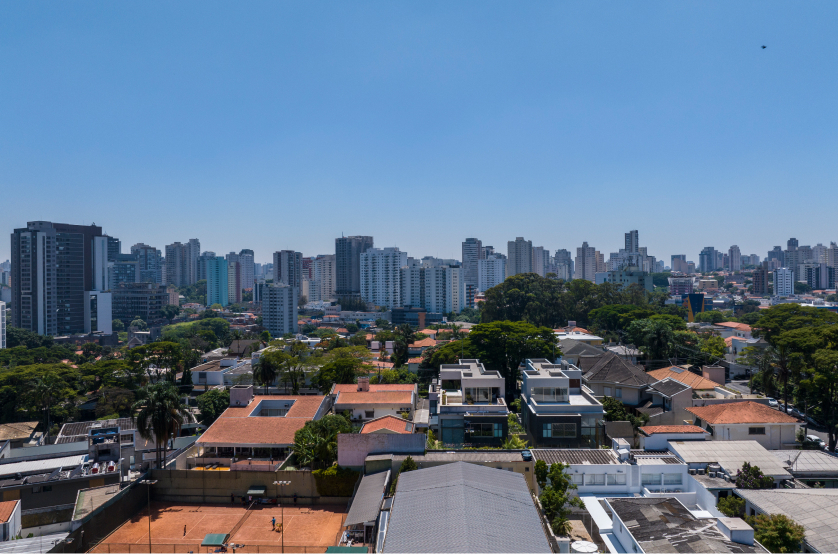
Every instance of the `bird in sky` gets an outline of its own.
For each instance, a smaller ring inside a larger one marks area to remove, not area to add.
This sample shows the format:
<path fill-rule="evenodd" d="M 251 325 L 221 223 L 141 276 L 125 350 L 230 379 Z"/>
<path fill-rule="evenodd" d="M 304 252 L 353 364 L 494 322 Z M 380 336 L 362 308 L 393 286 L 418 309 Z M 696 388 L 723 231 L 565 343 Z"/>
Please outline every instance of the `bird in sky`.
<path fill-rule="evenodd" d="M 761 47 L 762 49 L 766 49 L 767 47 L 766 45 L 762 45 Z"/>

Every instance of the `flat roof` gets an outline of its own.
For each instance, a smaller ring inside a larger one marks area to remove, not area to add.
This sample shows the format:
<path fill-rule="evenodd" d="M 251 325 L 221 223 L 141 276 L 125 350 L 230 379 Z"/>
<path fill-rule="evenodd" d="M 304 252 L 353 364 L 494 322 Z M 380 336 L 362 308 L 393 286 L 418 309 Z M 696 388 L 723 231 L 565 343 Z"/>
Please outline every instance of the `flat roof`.
<path fill-rule="evenodd" d="M 792 479 L 791 475 L 774 455 L 756 441 L 727 441 L 708 440 L 704 441 L 668 441 L 669 448 L 674 452 L 686 463 L 718 463 L 729 475 L 735 475 L 745 462 L 758 466 L 764 474 L 769 475 L 777 479 Z"/>
<path fill-rule="evenodd" d="M 318 411 L 326 400 L 327 396 L 300 396 L 258 395 L 247 406 L 227 408 L 221 415 L 200 437 L 196 442 L 201 445 L 224 446 L 263 445 L 289 445 L 293 443 L 295 432 L 303 427 L 307 421 L 313 420 Z M 271 401 L 294 401 L 286 416 L 268 417 L 250 415 L 264 400 Z"/>
<path fill-rule="evenodd" d="M 87 460 L 87 454 L 43 459 L 8 463 L 9 464 L 0 464 L 0 477 L 12 476 L 18 473 L 23 474 L 34 472 L 42 472 L 51 471 L 62 467 L 66 468 L 79 466 Z"/>
<path fill-rule="evenodd" d="M 780 462 L 785 467 L 795 474 L 802 473 L 807 473 L 819 475 L 825 475 L 838 476 L 838 457 L 829 454 L 818 450 L 780 450 L 782 451 L 770 451 Z"/>
<path fill-rule="evenodd" d="M 727 538 L 715 524 L 716 518 L 697 518 L 682 504 L 676 498 L 664 497 L 662 498 L 607 498 L 608 503 L 644 552 L 672 552 L 683 553 L 710 552 L 750 553 L 766 551 L 760 547 L 736 543 Z"/>
<path fill-rule="evenodd" d="M 19 422 L 0 424 L 0 441 L 24 439 L 30 437 L 34 432 L 39 422 L 35 421 L 30 422 Z"/>

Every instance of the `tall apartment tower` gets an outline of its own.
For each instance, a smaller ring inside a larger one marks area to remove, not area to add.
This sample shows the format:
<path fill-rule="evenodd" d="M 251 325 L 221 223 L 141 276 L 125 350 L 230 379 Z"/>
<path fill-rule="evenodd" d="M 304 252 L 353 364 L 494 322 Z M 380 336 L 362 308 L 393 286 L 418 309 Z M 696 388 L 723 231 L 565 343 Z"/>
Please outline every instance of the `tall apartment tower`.
<path fill-rule="evenodd" d="M 297 300 L 300 294 L 300 289 L 279 283 L 271 283 L 269 284 L 259 284 L 260 290 L 258 295 L 261 299 L 262 313 L 262 324 L 270 333 L 272 337 L 280 337 L 288 333 L 298 333 L 298 309 Z"/>
<path fill-rule="evenodd" d="M 639 252 L 639 234 L 637 230 L 633 230 L 625 233 L 625 249 L 626 253 L 631 254 L 635 254 Z"/>
<path fill-rule="evenodd" d="M 102 236 L 102 228 L 94 225 L 85 226 L 37 221 L 28 223 L 26 228 L 15 229 L 11 236 L 12 314 L 11 325 L 44 335 L 64 335 L 84 333 L 86 326 L 86 301 L 98 301 L 89 297 L 90 292 L 107 289 L 107 285 L 101 282 L 103 288 L 95 288 L 94 275 L 103 278 L 102 264 L 106 280 L 107 272 L 107 237 Z M 94 241 L 96 237 L 103 237 L 100 245 L 100 262 L 98 272 L 94 266 Z"/>
<path fill-rule="evenodd" d="M 713 246 L 703 248 L 699 256 L 699 271 L 703 273 L 707 273 L 717 269 L 717 252 Z"/>
<path fill-rule="evenodd" d="M 684 254 L 671 255 L 671 271 L 675 272 L 688 273 L 686 255 Z"/>
<path fill-rule="evenodd" d="M 506 270 L 506 261 L 503 257 L 492 254 L 485 259 L 478 260 L 478 280 L 477 291 L 484 292 L 489 289 L 500 284 L 504 281 Z"/>
<path fill-rule="evenodd" d="M 0 349 L 3 349 L 7 347 L 6 338 L 6 306 L 5 302 L 0 301 Z"/>
<path fill-rule="evenodd" d="M 794 271 L 789 268 L 780 268 L 773 271 L 773 292 L 774 296 L 786 297 L 794 294 Z"/>
<path fill-rule="evenodd" d="M 289 250 L 284 250 L 273 253 L 273 275 L 274 283 L 281 283 L 296 288 L 299 292 L 302 288 L 302 280 L 303 276 L 302 271 L 302 253 Z"/>
<path fill-rule="evenodd" d="M 549 264 L 549 251 L 540 246 L 532 247 L 532 271 L 542 277 L 546 276 Z"/>
<path fill-rule="evenodd" d="M 319 287 L 319 301 L 332 301 L 335 297 L 335 274 L 336 268 L 335 255 L 319 255 L 314 259 L 312 271 L 315 285 Z"/>
<path fill-rule="evenodd" d="M 759 265 L 757 266 L 752 275 L 753 287 L 753 295 L 768 296 L 768 266 L 770 262 L 766 261 L 765 264 Z"/>
<path fill-rule="evenodd" d="M 252 289 L 255 282 L 255 264 L 254 260 L 255 256 L 253 250 L 249 249 L 242 249 L 238 255 L 239 259 L 238 260 L 241 266 L 240 270 L 241 280 L 241 285 L 242 289 Z"/>
<path fill-rule="evenodd" d="M 556 266 L 556 274 L 558 278 L 568 281 L 574 278 L 574 261 L 570 252 L 565 249 L 557 249 L 554 258 L 554 262 Z"/>
<path fill-rule="evenodd" d="M 338 299 L 345 298 L 355 298 L 360 299 L 361 286 L 360 281 L 360 255 L 373 246 L 373 236 L 351 236 L 335 238 L 335 251 L 336 271 L 335 292 Z"/>
<path fill-rule="evenodd" d="M 741 271 L 742 264 L 741 263 L 741 251 L 737 245 L 733 245 L 729 248 L 728 255 L 728 266 L 731 272 L 737 272 Z"/>
<path fill-rule="evenodd" d="M 524 237 L 518 237 L 513 241 L 508 241 L 508 256 L 506 269 L 508 277 L 519 274 L 528 273 L 533 272 L 532 251 L 532 241 L 524 240 Z"/>
<path fill-rule="evenodd" d="M 224 307 L 230 303 L 229 296 L 229 276 L 228 261 L 219 256 L 206 260 L 207 280 L 207 296 L 206 301 L 208 307 L 214 304 L 218 304 Z"/>
<path fill-rule="evenodd" d="M 595 276 L 597 272 L 605 269 L 604 256 L 593 247 L 588 246 L 588 242 L 583 242 L 582 246 L 577 248 L 577 253 L 575 261 L 575 271 L 574 278 L 579 279 L 584 279 L 595 283 Z"/>
<path fill-rule="evenodd" d="M 797 250 L 799 243 L 798 239 L 794 238 L 790 238 L 787 242 L 787 250 Z"/>
<path fill-rule="evenodd" d="M 389 247 L 384 249 L 370 248 L 360 255 L 360 268 L 361 298 L 366 302 L 389 309 L 402 307 L 400 282 L 401 268 L 407 264 L 407 252 L 401 252 L 397 247 Z"/>
<path fill-rule="evenodd" d="M 477 285 L 478 281 L 478 261 L 487 257 L 481 241 L 475 238 L 467 238 L 462 244 L 462 264 L 465 282 L 468 285 Z"/>
<path fill-rule="evenodd" d="M 200 255 L 200 243 L 198 239 L 190 239 L 186 244 L 176 242 L 170 245 L 166 245 L 165 252 L 166 284 L 180 287 L 191 285 L 198 281 L 198 262 Z"/>
<path fill-rule="evenodd" d="M 242 303 L 242 297 L 241 264 L 237 261 L 238 257 L 237 254 L 234 260 L 227 259 L 227 271 L 228 293 L 228 301 L 231 303 Z"/>

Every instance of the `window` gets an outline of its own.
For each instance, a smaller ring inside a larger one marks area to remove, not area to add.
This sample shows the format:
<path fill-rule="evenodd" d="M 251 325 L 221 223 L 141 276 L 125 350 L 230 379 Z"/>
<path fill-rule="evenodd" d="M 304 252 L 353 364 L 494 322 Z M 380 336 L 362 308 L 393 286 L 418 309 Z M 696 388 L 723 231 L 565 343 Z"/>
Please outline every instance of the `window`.
<path fill-rule="evenodd" d="M 661 484 L 661 474 L 642 474 L 642 485 L 652 485 L 657 486 Z"/>
<path fill-rule="evenodd" d="M 133 435 L 131 434 L 124 434 L 126 435 L 121 435 L 120 440 L 123 443 L 129 443 L 133 442 Z"/>
<path fill-rule="evenodd" d="M 749 427 L 749 435 L 765 435 L 765 427 Z"/>
<path fill-rule="evenodd" d="M 535 387 L 531 389 L 533 399 L 537 402 L 546 402 L 567 401 L 567 388 L 553 388 Z"/>
<path fill-rule="evenodd" d="M 370 411 L 365 411 L 365 418 L 374 418 L 374 410 Z"/>
<path fill-rule="evenodd" d="M 611 396 L 611 387 L 609 386 L 605 386 L 604 389 L 604 396 Z"/>
<path fill-rule="evenodd" d="M 682 485 L 682 473 L 667 473 L 663 475 L 663 485 Z"/>
<path fill-rule="evenodd" d="M 622 389 L 620 388 L 615 388 L 615 398 L 622 398 Z"/>
<path fill-rule="evenodd" d="M 552 436 L 552 424 L 548 423 L 544 423 L 546 424 L 543 424 L 543 428 L 542 437 L 547 438 L 551 438 Z"/>
<path fill-rule="evenodd" d="M 575 438 L 577 435 L 575 423 L 545 423 L 543 426 L 543 437 L 550 438 Z"/>
<path fill-rule="evenodd" d="M 581 379 L 569 379 L 569 387 L 572 388 L 581 388 Z"/>
<path fill-rule="evenodd" d="M 626 485 L 626 474 L 608 474 L 607 479 L 607 485 Z"/>
<path fill-rule="evenodd" d="M 571 482 L 576 485 L 583 485 L 583 482 L 584 474 L 572 474 L 571 477 Z"/>
<path fill-rule="evenodd" d="M 40 493 L 41 491 L 41 487 L 39 486 L 34 486 L 33 489 L 33 493 Z"/>
<path fill-rule="evenodd" d="M 585 474 L 585 484 L 592 486 L 604 486 L 606 482 L 606 474 Z"/>
<path fill-rule="evenodd" d="M 52 490 L 52 486 L 50 485 L 46 485 L 42 487 L 43 492 L 51 492 Z"/>
<path fill-rule="evenodd" d="M 488 437 L 503 438 L 503 426 L 499 423 L 472 423 L 470 427 L 470 433 L 472 437 Z"/>

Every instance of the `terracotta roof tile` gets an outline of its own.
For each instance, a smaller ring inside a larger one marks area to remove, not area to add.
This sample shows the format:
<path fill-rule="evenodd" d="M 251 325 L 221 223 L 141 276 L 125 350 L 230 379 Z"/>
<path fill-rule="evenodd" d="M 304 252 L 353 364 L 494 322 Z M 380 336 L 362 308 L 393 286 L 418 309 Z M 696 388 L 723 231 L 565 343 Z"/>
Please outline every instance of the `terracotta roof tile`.
<path fill-rule="evenodd" d="M 426 338 L 415 342 L 409 345 L 410 348 L 419 348 L 435 346 L 438 343 L 434 339 L 430 338 Z"/>
<path fill-rule="evenodd" d="M 737 402 L 700 407 L 689 407 L 684 409 L 710 424 L 750 424 L 773 423 L 797 423 L 797 419 L 782 412 L 765 405 L 750 401 Z"/>
<path fill-rule="evenodd" d="M 422 361 L 422 357 L 413 357 L 408 359 L 408 363 L 421 363 Z"/>
<path fill-rule="evenodd" d="M 735 329 L 745 332 L 751 332 L 752 329 L 751 326 L 744 323 L 734 322 L 722 322 L 715 325 L 728 328 Z"/>
<path fill-rule="evenodd" d="M 12 500 L 0 502 L 0 523 L 4 523 L 9 520 L 19 500 Z"/>
<path fill-rule="evenodd" d="M 662 380 L 668 378 L 678 381 L 696 390 L 713 390 L 718 384 L 692 372 L 671 366 L 671 367 L 650 371 L 647 374 L 658 380 Z"/>
<path fill-rule="evenodd" d="M 306 422 L 313 419 L 326 397 L 322 396 L 291 396 L 261 395 L 256 397 L 245 407 L 229 407 L 222 414 L 198 439 L 197 443 L 208 444 L 254 445 L 285 445 L 293 443 L 295 432 L 304 426 Z M 268 417 L 250 416 L 262 400 L 278 400 L 282 401 L 295 400 L 285 417 Z"/>
<path fill-rule="evenodd" d="M 700 427 L 693 425 L 661 425 L 659 426 L 648 426 L 640 427 L 639 430 L 647 436 L 658 433 L 705 433 L 709 434 L 708 432 Z"/>
<path fill-rule="evenodd" d="M 365 434 L 371 433 L 383 430 L 387 430 L 399 434 L 411 434 L 413 431 L 413 423 L 402 418 L 390 415 L 388 415 L 374 419 L 365 424 L 359 432 Z"/>
<path fill-rule="evenodd" d="M 354 405 L 377 404 L 388 404 L 409 405 L 412 401 L 412 393 L 404 391 L 371 392 L 343 392 L 339 393 L 335 401 L 335 405 Z"/>

